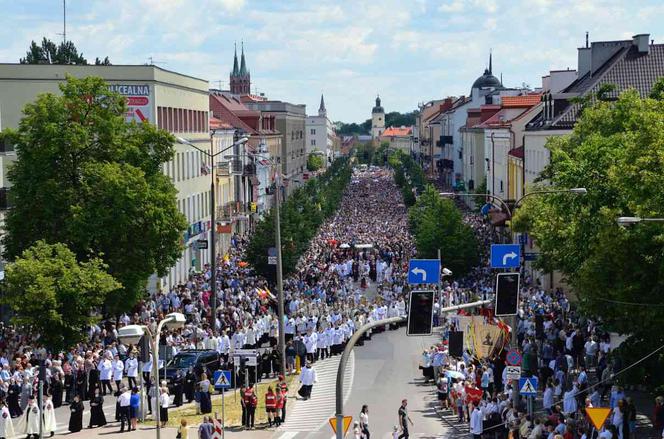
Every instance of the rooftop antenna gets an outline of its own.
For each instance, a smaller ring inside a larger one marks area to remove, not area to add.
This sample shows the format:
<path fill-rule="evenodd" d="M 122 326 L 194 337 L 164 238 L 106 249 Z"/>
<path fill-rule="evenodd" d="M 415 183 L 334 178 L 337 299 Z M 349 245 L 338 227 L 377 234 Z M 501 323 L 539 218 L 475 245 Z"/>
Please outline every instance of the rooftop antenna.
<path fill-rule="evenodd" d="M 585 38 L 585 47 L 588 48 L 589 46 L 589 33 L 590 32 L 586 31 Z"/>
<path fill-rule="evenodd" d="M 66 43 L 67 39 L 66 38 L 66 0 L 63 0 L 63 32 L 61 33 L 57 33 L 57 35 L 62 35 L 63 37 L 63 43 Z"/>
<path fill-rule="evenodd" d="M 158 61 L 154 61 L 152 56 L 148 57 L 148 59 L 149 62 L 146 63 L 146 65 L 166 64 L 167 64 L 166 62 Z"/>
<path fill-rule="evenodd" d="M 217 89 L 220 90 L 222 89 L 223 80 L 211 80 L 210 82 L 214 84 L 217 84 Z"/>

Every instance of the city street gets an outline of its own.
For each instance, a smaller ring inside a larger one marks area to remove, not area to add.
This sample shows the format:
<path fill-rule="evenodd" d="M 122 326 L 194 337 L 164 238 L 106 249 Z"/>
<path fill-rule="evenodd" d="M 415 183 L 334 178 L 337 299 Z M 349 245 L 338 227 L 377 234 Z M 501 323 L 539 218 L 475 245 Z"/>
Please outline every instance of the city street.
<path fill-rule="evenodd" d="M 664 439 L 664 49 L 663 0 L 591 2 L 418 0 L 246 1 L 0 1 L 0 242 L 0 439 L 33 439 L 37 437 L 173 439 L 258 439 L 334 439 L 337 373 L 343 374 L 343 416 L 352 418 L 346 439 Z M 135 431 L 120 434 L 120 420 L 145 418 Z"/>

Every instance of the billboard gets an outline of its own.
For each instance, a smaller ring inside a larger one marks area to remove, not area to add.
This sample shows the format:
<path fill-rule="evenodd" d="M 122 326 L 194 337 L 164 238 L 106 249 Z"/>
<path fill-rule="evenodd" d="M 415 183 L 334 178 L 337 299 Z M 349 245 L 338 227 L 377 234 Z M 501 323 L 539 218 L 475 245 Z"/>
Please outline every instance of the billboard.
<path fill-rule="evenodd" d="M 152 112 L 153 95 L 149 84 L 109 84 L 109 89 L 125 97 L 127 101 L 127 112 L 125 115 L 126 122 L 136 121 L 137 122 L 147 121 L 155 124 L 155 121 Z"/>

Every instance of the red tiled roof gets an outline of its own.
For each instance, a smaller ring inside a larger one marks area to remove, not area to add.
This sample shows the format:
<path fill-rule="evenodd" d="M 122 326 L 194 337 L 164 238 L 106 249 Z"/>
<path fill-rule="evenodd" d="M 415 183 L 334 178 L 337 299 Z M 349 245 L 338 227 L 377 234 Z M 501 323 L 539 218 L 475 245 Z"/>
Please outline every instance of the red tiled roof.
<path fill-rule="evenodd" d="M 225 122 L 220 119 L 213 116 L 209 118 L 209 128 L 212 129 L 233 129 L 233 126 L 230 124 Z"/>
<path fill-rule="evenodd" d="M 386 137 L 399 136 L 410 136 L 412 133 L 412 127 L 389 127 L 383 132 L 382 136 Z"/>
<path fill-rule="evenodd" d="M 517 148 L 511 149 L 507 154 L 516 158 L 523 159 L 524 155 L 524 147 L 522 146 Z"/>
<path fill-rule="evenodd" d="M 541 94 L 527 94 L 529 95 L 513 96 L 503 96 L 501 100 L 502 106 L 504 108 L 527 108 L 536 105 L 540 102 L 541 98 Z"/>
<path fill-rule="evenodd" d="M 241 129 L 247 133 L 252 134 L 256 134 L 256 130 L 247 124 L 238 117 L 232 109 L 247 110 L 245 106 L 238 101 L 229 99 L 222 95 L 210 94 L 209 99 L 210 109 L 215 117 L 237 129 Z"/>

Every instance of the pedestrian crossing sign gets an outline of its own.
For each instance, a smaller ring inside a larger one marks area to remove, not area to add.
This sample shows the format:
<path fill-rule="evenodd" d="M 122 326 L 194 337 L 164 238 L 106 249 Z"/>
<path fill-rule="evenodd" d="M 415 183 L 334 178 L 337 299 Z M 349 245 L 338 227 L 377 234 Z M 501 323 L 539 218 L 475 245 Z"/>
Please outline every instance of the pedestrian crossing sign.
<path fill-rule="evenodd" d="M 538 383 L 538 379 L 535 377 L 531 377 L 527 378 L 519 378 L 519 393 L 524 396 L 533 396 L 537 394 Z"/>
<path fill-rule="evenodd" d="M 227 389 L 231 387 L 231 370 L 216 370 L 213 376 L 214 386 L 216 390 Z"/>
<path fill-rule="evenodd" d="M 343 432 L 344 438 L 346 434 L 352 421 L 352 416 L 344 416 L 343 419 Z M 337 430 L 337 421 L 336 417 L 331 417 L 330 419 L 329 417 L 329 422 L 335 434 L 336 434 Z"/>

